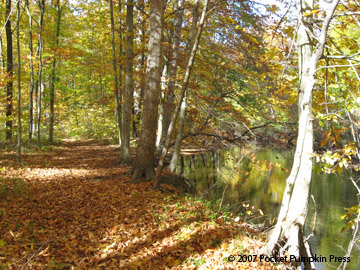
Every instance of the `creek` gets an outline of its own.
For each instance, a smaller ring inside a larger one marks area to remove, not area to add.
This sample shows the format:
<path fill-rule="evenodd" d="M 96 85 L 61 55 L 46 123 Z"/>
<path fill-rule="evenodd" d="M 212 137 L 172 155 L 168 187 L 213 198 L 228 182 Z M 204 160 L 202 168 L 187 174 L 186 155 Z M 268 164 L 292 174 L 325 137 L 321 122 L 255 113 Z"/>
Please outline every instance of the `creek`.
<path fill-rule="evenodd" d="M 233 148 L 214 152 L 183 156 L 178 169 L 182 172 L 184 177 L 195 183 L 197 196 L 217 203 L 218 207 L 224 210 L 230 211 L 236 215 L 241 215 L 243 219 L 253 223 L 273 224 L 278 216 L 284 189 L 286 185 L 286 180 L 292 165 L 293 155 L 291 151 L 278 151 L 266 149 L 259 150 L 254 153 L 241 151 L 237 146 Z M 358 204 L 357 197 L 357 191 L 348 177 L 348 173 L 344 171 L 343 175 L 313 173 L 311 192 L 313 199 L 310 203 L 308 216 L 305 231 L 306 235 L 313 233 L 310 241 L 313 251 L 316 255 L 326 257 L 327 263 L 316 263 L 316 269 L 335 269 L 339 264 L 330 261 L 330 255 L 345 256 L 346 250 L 351 237 L 351 230 L 341 231 L 346 222 L 340 218 L 347 211 L 344 209 Z M 351 262 L 346 269 L 359 269 L 360 250 L 354 247 L 351 257 Z"/>

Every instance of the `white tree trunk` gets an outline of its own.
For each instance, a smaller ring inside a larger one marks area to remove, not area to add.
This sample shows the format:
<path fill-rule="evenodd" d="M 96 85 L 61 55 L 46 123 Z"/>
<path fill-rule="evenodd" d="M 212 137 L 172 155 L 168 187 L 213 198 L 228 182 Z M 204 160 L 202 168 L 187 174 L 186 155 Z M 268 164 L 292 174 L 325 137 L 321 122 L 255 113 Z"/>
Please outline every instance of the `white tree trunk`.
<path fill-rule="evenodd" d="M 163 66 L 162 74 L 161 79 L 161 86 L 160 99 L 159 114 L 158 118 L 156 144 L 156 151 L 161 152 L 162 145 L 160 144 L 161 138 L 163 131 L 163 121 L 164 115 L 165 99 L 165 95 L 166 83 L 165 83 L 167 75 L 167 65 L 166 62 Z"/>
<path fill-rule="evenodd" d="M 175 144 L 173 153 L 172 158 L 170 163 L 169 168 L 171 172 L 175 172 L 179 157 L 180 157 L 181 144 L 183 136 L 184 131 L 184 127 L 186 114 L 186 97 L 184 97 L 184 99 L 181 105 L 179 117 L 179 122 L 178 127 Z"/>
<path fill-rule="evenodd" d="M 311 14 L 314 4 L 313 0 L 300 0 L 301 8 L 299 15 L 299 29 L 297 35 L 297 41 L 299 53 L 299 112 L 298 135 L 296 148 L 292 170 L 288 178 L 277 223 L 268 243 L 266 249 L 267 254 L 273 254 L 284 255 L 285 251 L 291 255 L 306 257 L 312 256 L 309 246 L 305 239 L 303 230 L 307 216 L 310 191 L 312 170 L 313 138 L 312 99 L 312 94 L 316 81 L 315 77 L 317 64 L 322 56 L 326 40 L 326 35 L 331 19 L 340 0 L 334 2 L 324 21 L 315 50 L 314 49 L 314 40 L 312 29 L 313 17 L 305 14 L 306 13 Z M 314 265 L 309 263 L 304 265 L 305 269 L 314 269 Z M 295 263 L 295 266 L 300 267 L 299 263 Z"/>

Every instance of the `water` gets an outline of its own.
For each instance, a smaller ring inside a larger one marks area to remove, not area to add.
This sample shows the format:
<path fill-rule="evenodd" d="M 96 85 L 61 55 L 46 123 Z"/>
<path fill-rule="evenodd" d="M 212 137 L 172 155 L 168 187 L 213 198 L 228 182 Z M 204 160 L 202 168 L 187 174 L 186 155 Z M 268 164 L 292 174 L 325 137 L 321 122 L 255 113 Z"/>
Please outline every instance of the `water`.
<path fill-rule="evenodd" d="M 289 174 L 292 165 L 293 153 L 289 152 L 280 152 L 272 150 L 261 150 L 254 153 L 241 151 L 238 147 L 213 153 L 193 155 L 184 157 L 184 177 L 196 182 L 197 194 L 201 197 L 216 202 L 224 209 L 240 214 L 243 218 L 255 223 L 260 222 L 271 225 L 277 217 L 286 183 L 286 179 Z M 305 230 L 306 235 L 315 234 L 309 239 L 314 253 L 327 258 L 327 263 L 318 264 L 316 269 L 335 269 L 340 263 L 329 262 L 329 255 L 344 256 L 351 236 L 351 231 L 340 232 L 346 222 L 340 218 L 346 212 L 345 208 L 358 204 L 356 195 L 357 191 L 349 179 L 345 176 L 322 174 L 313 173 L 311 192 L 314 199 L 310 204 L 309 213 Z M 351 256 L 351 263 L 347 269 L 358 269 L 360 253 L 355 247 Z M 316 215 L 316 226 L 312 226 Z"/>

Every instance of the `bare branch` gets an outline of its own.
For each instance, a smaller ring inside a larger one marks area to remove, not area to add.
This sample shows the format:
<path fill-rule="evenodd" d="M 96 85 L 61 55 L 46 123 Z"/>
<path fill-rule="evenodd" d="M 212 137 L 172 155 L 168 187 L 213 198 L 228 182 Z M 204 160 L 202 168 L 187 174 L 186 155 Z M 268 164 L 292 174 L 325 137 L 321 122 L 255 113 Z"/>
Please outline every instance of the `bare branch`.
<path fill-rule="evenodd" d="M 360 12 L 349 12 L 351 13 L 344 12 L 346 13 L 338 14 L 335 16 L 334 15 L 334 19 L 335 17 L 348 16 L 359 16 L 360 14 Z"/>
<path fill-rule="evenodd" d="M 315 70 L 315 73 L 320 70 L 326 68 L 333 68 L 342 67 L 346 67 L 359 66 L 360 64 L 359 62 L 358 64 L 346 65 L 338 65 L 322 66 L 320 67 Z"/>
<path fill-rule="evenodd" d="M 349 55 L 327 55 L 326 58 L 335 59 L 350 59 L 356 61 L 360 61 L 360 60 L 356 59 L 354 59 L 354 57 L 360 55 L 360 53 L 355 53 L 357 54 Z"/>

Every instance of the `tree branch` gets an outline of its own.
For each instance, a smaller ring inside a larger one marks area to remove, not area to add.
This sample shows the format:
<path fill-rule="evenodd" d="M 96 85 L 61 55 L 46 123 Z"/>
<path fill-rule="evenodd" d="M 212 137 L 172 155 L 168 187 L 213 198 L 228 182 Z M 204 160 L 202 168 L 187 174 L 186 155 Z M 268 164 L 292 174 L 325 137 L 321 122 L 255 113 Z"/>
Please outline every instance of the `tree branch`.
<path fill-rule="evenodd" d="M 360 55 L 360 53 L 357 53 L 355 54 L 347 56 L 349 55 L 327 55 L 326 58 L 335 59 L 350 59 L 356 61 L 360 61 L 360 60 L 356 59 L 354 59 L 354 57 Z"/>
<path fill-rule="evenodd" d="M 317 58 L 316 62 L 318 62 L 323 55 L 324 50 L 326 42 L 327 34 L 330 23 L 334 16 L 333 16 L 338 5 L 340 1 L 341 0 L 336 0 L 332 5 L 329 12 L 327 14 L 321 29 L 320 35 L 318 41 L 319 41 L 319 45 L 316 51 L 315 57 Z"/>

